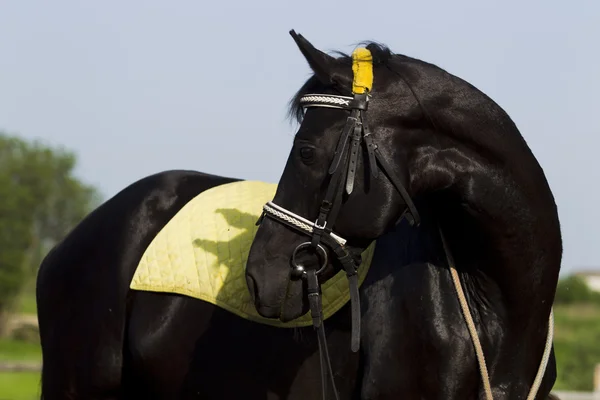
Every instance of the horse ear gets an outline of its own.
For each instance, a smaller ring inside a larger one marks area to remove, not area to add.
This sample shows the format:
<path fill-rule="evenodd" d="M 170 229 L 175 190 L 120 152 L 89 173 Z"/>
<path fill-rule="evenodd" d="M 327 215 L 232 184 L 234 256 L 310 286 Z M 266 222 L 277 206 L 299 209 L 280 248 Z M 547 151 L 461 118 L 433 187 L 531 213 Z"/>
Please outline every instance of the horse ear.
<path fill-rule="evenodd" d="M 301 35 L 296 33 L 293 29 L 289 32 L 292 37 L 318 79 L 324 84 L 328 84 L 332 83 L 333 68 L 335 64 L 335 58 L 317 49 L 307 40 Z"/>

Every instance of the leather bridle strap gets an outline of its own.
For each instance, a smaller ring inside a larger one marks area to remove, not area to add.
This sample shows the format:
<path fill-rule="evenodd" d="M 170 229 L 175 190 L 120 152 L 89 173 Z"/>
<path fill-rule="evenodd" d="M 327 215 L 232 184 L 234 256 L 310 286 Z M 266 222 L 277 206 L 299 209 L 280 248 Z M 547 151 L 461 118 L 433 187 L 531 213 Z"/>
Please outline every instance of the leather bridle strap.
<path fill-rule="evenodd" d="M 339 153 L 335 155 L 330 170 L 331 177 L 326 194 L 321 203 L 313 232 L 311 244 L 315 248 L 321 240 L 322 234 L 331 232 L 331 221 L 335 221 L 338 213 L 341 206 L 343 186 L 344 180 L 347 174 L 347 169 L 338 167 L 333 168 L 335 163 L 339 166 L 340 162 L 346 161 L 346 157 L 345 144 L 348 133 L 353 128 L 353 124 L 352 120 L 357 121 L 351 115 L 347 120 L 345 128 L 338 142 Z"/>
<path fill-rule="evenodd" d="M 408 193 L 402 184 L 400 178 L 396 174 L 382 155 L 377 145 L 373 143 L 375 157 L 381 166 L 381 168 L 391 182 L 404 200 L 409 213 L 404 212 L 403 216 L 406 217 L 411 225 L 416 226 L 420 225 L 420 217 L 418 212 Z"/>

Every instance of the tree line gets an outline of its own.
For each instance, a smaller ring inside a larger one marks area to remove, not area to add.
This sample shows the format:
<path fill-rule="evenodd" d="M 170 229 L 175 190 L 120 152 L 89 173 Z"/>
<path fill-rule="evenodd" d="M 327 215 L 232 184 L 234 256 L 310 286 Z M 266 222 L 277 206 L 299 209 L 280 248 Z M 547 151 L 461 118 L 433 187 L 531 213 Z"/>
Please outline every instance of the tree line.
<path fill-rule="evenodd" d="M 34 279 L 41 261 L 51 247 L 59 241 L 84 217 L 102 201 L 99 191 L 91 185 L 85 183 L 73 174 L 78 160 L 75 154 L 62 148 L 49 146 L 39 141 L 30 141 L 0 131 L 0 325 L 4 316 L 10 311 L 23 287 Z"/>

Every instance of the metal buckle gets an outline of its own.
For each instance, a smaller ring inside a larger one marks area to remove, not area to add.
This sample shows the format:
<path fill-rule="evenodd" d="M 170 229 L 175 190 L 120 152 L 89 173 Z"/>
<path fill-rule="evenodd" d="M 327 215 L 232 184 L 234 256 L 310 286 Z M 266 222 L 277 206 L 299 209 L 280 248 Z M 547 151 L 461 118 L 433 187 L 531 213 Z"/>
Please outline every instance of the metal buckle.
<path fill-rule="evenodd" d="M 327 222 L 326 220 L 322 226 L 319 226 L 318 223 L 318 218 L 314 223 L 314 227 L 321 230 L 324 230 L 327 224 Z"/>

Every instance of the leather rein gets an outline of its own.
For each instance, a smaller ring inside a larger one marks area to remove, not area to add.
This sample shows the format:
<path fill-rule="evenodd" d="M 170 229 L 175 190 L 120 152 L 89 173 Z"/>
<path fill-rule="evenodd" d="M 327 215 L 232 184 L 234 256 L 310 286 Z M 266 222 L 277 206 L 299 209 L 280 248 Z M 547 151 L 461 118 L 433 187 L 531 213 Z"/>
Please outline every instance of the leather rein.
<path fill-rule="evenodd" d="M 314 223 L 272 202 L 265 203 L 258 225 L 267 217 L 288 226 L 312 239 L 297 246 L 292 255 L 292 276 L 307 279 L 309 305 L 314 328 L 317 332 L 320 358 L 323 399 L 327 396 L 327 374 L 329 374 L 335 398 L 339 400 L 330 360 L 324 327 L 320 284 L 318 278 L 328 265 L 326 246 L 334 253 L 345 271 L 349 283 L 352 327 L 351 340 L 351 351 L 358 352 L 360 345 L 360 333 L 361 317 L 357 274 L 360 263 L 346 246 L 346 240 L 333 232 L 332 227 L 338 215 L 342 202 L 343 193 L 352 194 L 361 144 L 365 147 L 371 176 L 377 179 L 380 168 L 403 198 L 407 208 L 400 218 L 406 217 L 412 225 L 418 225 L 420 221 L 419 213 L 400 179 L 383 156 L 369 129 L 366 114 L 370 95 L 367 89 L 364 93 L 355 93 L 353 97 L 325 94 L 308 94 L 299 99 L 303 108 L 320 107 L 333 108 L 350 111 L 335 150 L 334 156 L 328 171 L 330 179 L 325 196 L 321 202 L 318 215 Z M 311 249 L 320 255 L 321 265 L 320 269 L 306 269 L 296 262 L 296 256 L 302 249 Z"/>

